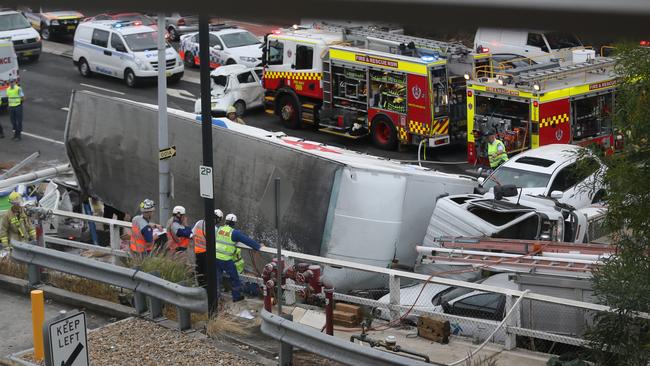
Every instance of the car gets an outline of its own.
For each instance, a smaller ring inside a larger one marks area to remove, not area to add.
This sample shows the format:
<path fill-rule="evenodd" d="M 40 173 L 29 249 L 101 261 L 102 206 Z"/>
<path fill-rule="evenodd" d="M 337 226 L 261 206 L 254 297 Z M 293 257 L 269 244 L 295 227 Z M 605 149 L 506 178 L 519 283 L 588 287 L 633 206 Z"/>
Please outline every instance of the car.
<path fill-rule="evenodd" d="M 140 22 L 140 24 L 148 26 L 156 26 L 156 22 L 155 19 L 143 14 L 135 12 L 114 12 L 110 13 L 104 13 L 96 15 L 92 17 L 84 18 L 83 22 L 91 21 L 106 20 L 131 21 L 136 22 Z"/>
<path fill-rule="evenodd" d="M 182 35 L 198 31 L 198 25 L 199 23 L 198 16 L 184 13 L 172 13 L 171 15 L 166 17 L 166 29 L 168 33 L 170 41 L 178 41 Z"/>
<path fill-rule="evenodd" d="M 17 56 L 24 59 L 28 59 L 34 61 L 40 57 L 42 46 L 41 38 L 37 31 L 33 28 L 24 16 L 18 12 L 10 10 L 6 11 L 0 11 L 0 38 L 5 39 L 10 38 L 13 43 L 14 49 Z"/>
<path fill-rule="evenodd" d="M 135 87 L 143 80 L 148 79 L 153 81 L 157 78 L 158 72 L 157 30 L 150 27 L 132 22 L 110 21 L 81 22 L 74 36 L 73 61 L 82 76 L 90 77 L 93 72 L 123 79 L 129 87 Z M 171 45 L 167 44 L 166 53 L 166 73 L 169 83 L 179 82 L 184 73 L 184 63 Z"/>
<path fill-rule="evenodd" d="M 554 198 L 560 202 L 578 208 L 585 207 L 603 200 L 606 194 L 602 178 L 606 172 L 606 168 L 595 155 L 591 154 L 587 149 L 576 145 L 562 144 L 551 144 L 529 150 L 514 156 L 497 168 L 486 178 L 479 178 L 479 185 L 477 193 L 490 193 L 495 186 L 513 184 L 523 189 L 522 194 L 529 194 L 542 195 Z"/>
<path fill-rule="evenodd" d="M 225 115 L 227 108 L 231 105 L 235 107 L 239 116 L 243 115 L 246 110 L 249 109 L 262 106 L 264 94 L 260 76 L 262 71 L 262 68 L 250 68 L 243 65 L 236 64 L 219 67 L 211 72 L 211 111 L 213 116 L 218 116 Z M 195 103 L 195 113 L 201 113 L 201 99 L 199 98 Z"/>
<path fill-rule="evenodd" d="M 223 65 L 240 64 L 250 67 L 257 67 L 261 66 L 262 49 L 260 48 L 261 42 L 250 32 L 235 26 L 222 25 L 218 26 L 211 26 L 210 37 L 210 67 L 215 68 Z M 181 37 L 179 52 L 185 63 L 189 66 L 195 66 L 199 65 L 200 60 L 198 56 L 199 50 L 199 32 L 185 35 Z"/>
<path fill-rule="evenodd" d="M 40 7 L 37 11 L 27 8 L 23 8 L 23 14 L 35 29 L 39 31 L 41 36 L 45 40 L 49 40 L 57 36 L 68 35 L 74 34 L 78 25 L 84 17 L 82 13 L 72 10 L 65 10 L 48 7 Z"/>

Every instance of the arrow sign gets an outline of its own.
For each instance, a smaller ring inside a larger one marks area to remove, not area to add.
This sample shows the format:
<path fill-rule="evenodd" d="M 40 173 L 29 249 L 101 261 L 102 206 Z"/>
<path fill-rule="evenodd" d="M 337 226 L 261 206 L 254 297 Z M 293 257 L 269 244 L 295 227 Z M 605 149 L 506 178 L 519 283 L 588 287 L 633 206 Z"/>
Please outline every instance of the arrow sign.
<path fill-rule="evenodd" d="M 159 151 L 159 160 L 164 160 L 169 159 L 175 156 L 176 156 L 176 149 L 175 145 L 171 146 L 171 147 L 163 149 Z"/>
<path fill-rule="evenodd" d="M 181 99 L 192 101 L 195 101 L 197 98 L 191 93 L 185 90 L 175 89 L 171 88 L 167 88 L 167 95 Z"/>
<path fill-rule="evenodd" d="M 84 344 L 79 343 L 73 351 L 67 361 L 63 361 L 61 362 L 61 366 L 72 366 L 74 362 L 84 348 Z"/>

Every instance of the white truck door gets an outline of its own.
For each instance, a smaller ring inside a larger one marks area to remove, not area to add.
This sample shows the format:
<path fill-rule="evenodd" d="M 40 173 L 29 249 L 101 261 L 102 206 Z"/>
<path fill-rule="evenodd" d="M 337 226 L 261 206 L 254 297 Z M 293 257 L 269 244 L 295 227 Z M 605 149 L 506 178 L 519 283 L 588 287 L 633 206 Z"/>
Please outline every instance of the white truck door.
<path fill-rule="evenodd" d="M 124 70 L 125 58 L 129 56 L 124 42 L 119 34 L 111 32 L 109 52 L 110 54 L 107 59 L 107 67 L 111 69 L 115 76 L 122 78 Z"/>

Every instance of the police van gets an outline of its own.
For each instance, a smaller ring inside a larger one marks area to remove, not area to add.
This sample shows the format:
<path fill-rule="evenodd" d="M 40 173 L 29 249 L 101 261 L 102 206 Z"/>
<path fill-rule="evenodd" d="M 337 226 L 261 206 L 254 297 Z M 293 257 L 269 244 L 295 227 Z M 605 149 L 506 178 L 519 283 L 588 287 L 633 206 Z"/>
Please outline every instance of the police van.
<path fill-rule="evenodd" d="M 101 74 L 123 79 L 129 87 L 134 87 L 146 79 L 155 80 L 158 74 L 157 30 L 144 25 L 137 21 L 93 21 L 79 24 L 74 37 L 73 61 L 82 76 L 89 77 L 94 73 Z M 182 78 L 184 71 L 183 62 L 173 47 L 167 44 L 166 53 L 166 74 L 169 83 L 176 83 Z"/>
<path fill-rule="evenodd" d="M 8 38 L 0 38 L 0 107 L 4 109 L 7 107 L 8 103 L 6 92 L 11 80 L 19 80 L 19 70 L 17 58 L 12 41 Z"/>

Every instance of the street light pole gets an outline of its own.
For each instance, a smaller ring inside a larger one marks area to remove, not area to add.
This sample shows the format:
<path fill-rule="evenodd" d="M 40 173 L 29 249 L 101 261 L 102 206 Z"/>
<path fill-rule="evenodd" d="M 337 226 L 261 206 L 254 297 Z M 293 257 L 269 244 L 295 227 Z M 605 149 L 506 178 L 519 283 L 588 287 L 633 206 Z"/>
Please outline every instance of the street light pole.
<path fill-rule="evenodd" d="M 158 140 L 159 150 L 167 149 L 169 146 L 168 130 L 167 107 L 167 97 L 166 93 L 167 89 L 166 81 L 166 44 L 164 32 L 165 28 L 165 16 L 161 12 L 158 16 L 158 37 L 157 41 L 158 47 Z M 163 226 L 166 220 L 170 217 L 169 213 L 170 209 L 170 168 L 169 159 L 159 159 L 159 221 Z"/>
<path fill-rule="evenodd" d="M 209 167 L 211 171 L 213 167 L 212 119 L 211 114 L 211 96 L 210 73 L 209 31 L 208 14 L 202 13 L 199 17 L 199 47 L 200 69 L 201 109 L 202 133 L 203 165 Z M 206 246 L 206 260 L 208 307 L 210 317 L 216 312 L 218 305 L 218 295 L 219 283 L 217 282 L 216 259 L 214 203 L 214 198 L 210 198 L 204 197 L 204 203 Z"/>

